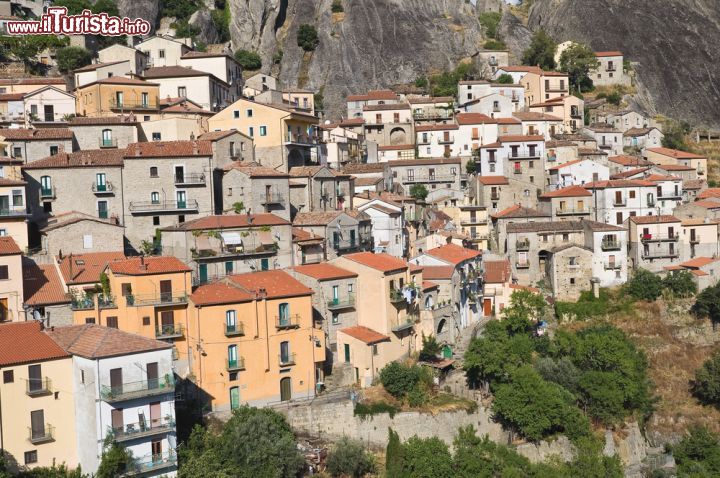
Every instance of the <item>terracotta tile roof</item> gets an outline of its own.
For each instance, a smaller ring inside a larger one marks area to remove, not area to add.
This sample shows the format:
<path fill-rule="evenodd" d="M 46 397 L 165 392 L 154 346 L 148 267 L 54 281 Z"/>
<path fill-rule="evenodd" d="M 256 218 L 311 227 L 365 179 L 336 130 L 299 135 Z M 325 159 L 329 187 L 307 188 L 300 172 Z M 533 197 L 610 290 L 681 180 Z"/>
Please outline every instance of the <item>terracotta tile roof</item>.
<path fill-rule="evenodd" d="M 583 231 L 583 222 L 579 221 L 539 221 L 537 222 L 525 222 L 511 223 L 507 225 L 507 233 L 552 232 L 579 232 Z"/>
<path fill-rule="evenodd" d="M 133 143 L 129 145 L 125 153 L 125 158 L 128 159 L 138 157 L 179 157 L 202 156 L 213 156 L 212 145 L 211 141 L 198 141 L 182 140 L 180 141 L 150 142 Z"/>
<path fill-rule="evenodd" d="M 243 274 L 227 276 L 229 282 L 238 285 L 253 295 L 260 292 L 260 289 L 265 289 L 268 298 L 279 298 L 300 296 L 304 296 L 313 294 L 313 290 L 307 287 L 286 272 L 281 270 L 271 270 L 269 271 L 261 271 Z"/>
<path fill-rule="evenodd" d="M 186 58 L 202 58 L 223 57 L 231 58 L 234 62 L 236 60 L 226 53 L 222 52 L 207 52 L 191 51 L 184 54 L 181 58 L 185 59 Z"/>
<path fill-rule="evenodd" d="M 504 66 L 497 69 L 502 70 L 508 72 L 523 72 L 528 73 L 530 72 L 538 74 L 542 72 L 542 68 L 535 66 Z"/>
<path fill-rule="evenodd" d="M 389 337 L 379 333 L 367 327 L 361 326 L 354 326 L 347 328 L 341 329 L 337 332 L 343 333 L 363 342 L 368 345 L 372 345 L 381 342 L 390 341 Z"/>
<path fill-rule="evenodd" d="M 594 123 L 584 128 L 593 132 L 617 133 L 622 133 L 618 130 L 612 125 L 607 123 Z"/>
<path fill-rule="evenodd" d="M 619 51 L 606 51 L 602 52 L 595 52 L 595 56 L 598 57 L 606 57 L 623 56 L 623 53 Z"/>
<path fill-rule="evenodd" d="M 25 97 L 25 93 L 6 93 L 4 94 L 0 94 L 0 102 L 18 101 L 22 101 Z"/>
<path fill-rule="evenodd" d="M 238 131 L 234 129 L 229 130 L 219 131 L 214 131 L 201 134 L 197 139 L 205 141 L 215 141 L 238 133 Z"/>
<path fill-rule="evenodd" d="M 577 185 L 574 185 L 563 188 L 542 194 L 539 198 L 549 198 L 572 197 L 587 197 L 593 195 L 589 191 L 581 186 Z"/>
<path fill-rule="evenodd" d="M 207 216 L 163 229 L 164 230 L 182 230 L 186 231 L 199 230 L 208 230 L 227 229 L 251 227 L 289 225 L 290 223 L 284 219 L 271 213 L 263 213 L 261 214 L 235 214 Z"/>
<path fill-rule="evenodd" d="M 101 150 L 83 150 L 70 153 L 64 152 L 60 153 L 34 161 L 22 166 L 22 170 L 45 169 L 69 168 L 73 169 L 76 168 L 106 166 L 113 166 L 122 167 L 124 163 L 125 150 L 121 149 L 113 149 Z"/>
<path fill-rule="evenodd" d="M 84 324 L 61 327 L 57 327 L 51 330 L 46 330 L 47 335 L 68 353 L 90 359 L 108 358 L 169 349 L 173 347 L 171 343 L 159 341 L 113 328 L 100 326 L 95 324 Z"/>
<path fill-rule="evenodd" d="M 544 136 L 540 135 L 508 135 L 504 136 L 498 136 L 498 142 L 502 143 L 511 142 L 517 142 L 540 141 L 544 141 Z"/>
<path fill-rule="evenodd" d="M 304 229 L 293 227 L 292 230 L 293 242 L 300 243 L 305 243 L 320 244 L 324 242 L 324 238 L 320 236 L 315 235 L 313 232 L 304 230 Z"/>
<path fill-rule="evenodd" d="M 31 261 L 27 260 L 23 262 L 23 283 L 24 301 L 27 305 L 34 306 L 40 306 L 71 303 L 62 284 L 61 278 L 53 264 L 48 264 L 38 265 Z"/>
<path fill-rule="evenodd" d="M 421 96 L 419 97 L 410 97 L 406 100 L 412 104 L 429 104 L 448 103 L 453 102 L 454 98 L 450 96 L 438 97 L 425 97 Z"/>
<path fill-rule="evenodd" d="M 454 266 L 423 266 L 423 278 L 431 280 L 449 280 L 452 276 L 455 270 Z"/>
<path fill-rule="evenodd" d="M 720 188 L 708 188 L 703 191 L 697 195 L 698 200 L 699 199 L 714 198 L 720 198 Z"/>
<path fill-rule="evenodd" d="M 513 117 L 523 121 L 563 121 L 563 119 L 555 116 L 544 113 L 538 112 L 514 112 Z"/>
<path fill-rule="evenodd" d="M 496 121 L 498 124 L 515 125 L 520 125 L 521 121 L 517 119 L 513 118 L 497 118 Z"/>
<path fill-rule="evenodd" d="M 365 122 L 364 118 L 347 118 L 349 119 L 344 119 L 340 121 L 339 125 L 342 126 L 359 126 L 364 124 Z"/>
<path fill-rule="evenodd" d="M 23 186 L 28 185 L 26 181 L 8 179 L 6 178 L 0 178 L 0 186 Z"/>
<path fill-rule="evenodd" d="M 683 219 L 681 223 L 682 226 L 711 226 L 716 227 L 720 224 L 720 220 L 705 218 L 696 218 L 694 219 Z"/>
<path fill-rule="evenodd" d="M 640 179 L 621 179 L 617 180 L 609 180 L 592 182 L 584 184 L 583 187 L 590 189 L 621 188 L 634 187 L 653 187 L 657 185 L 653 182 Z"/>
<path fill-rule="evenodd" d="M 516 284 L 511 284 L 508 286 L 512 289 L 522 290 L 526 290 L 535 293 L 539 293 L 540 291 L 538 288 L 527 286 Z"/>
<path fill-rule="evenodd" d="M 668 148 L 664 148 L 650 148 L 645 151 L 651 152 L 674 158 L 681 159 L 691 159 L 706 158 L 706 156 L 688 152 Z"/>
<path fill-rule="evenodd" d="M 10 236 L 4 236 L 0 238 L 0 256 L 15 255 L 22 254 L 21 250 L 16 243 L 14 239 Z"/>
<path fill-rule="evenodd" d="M 620 172 L 612 175 L 611 178 L 612 180 L 621 179 L 627 179 L 637 175 L 641 175 L 650 169 L 650 167 L 643 167 L 639 168 L 636 168 Z"/>
<path fill-rule="evenodd" d="M 213 115 L 216 113 L 214 112 L 195 105 L 190 102 L 182 102 L 182 103 L 162 108 L 162 113 L 195 113 Z"/>
<path fill-rule="evenodd" d="M 398 145 L 386 145 L 378 146 L 378 150 L 381 151 L 391 151 L 410 150 L 414 150 L 415 146 L 412 144 L 402 144 Z"/>
<path fill-rule="evenodd" d="M 456 130 L 460 127 L 455 124 L 435 124 L 431 125 L 420 125 L 415 127 L 416 132 L 437 131 Z"/>
<path fill-rule="evenodd" d="M 699 277 L 711 275 L 701 270 L 690 270 L 691 274 L 692 274 Z"/>
<path fill-rule="evenodd" d="M 688 166 L 677 164 L 657 164 L 656 167 L 663 170 L 668 171 L 693 171 L 695 168 Z"/>
<path fill-rule="evenodd" d="M 682 178 L 677 177 L 675 176 L 656 174 L 652 174 L 650 175 L 645 177 L 646 180 L 651 181 L 659 182 L 660 181 L 682 181 Z"/>
<path fill-rule="evenodd" d="M 297 166 L 289 169 L 289 175 L 292 177 L 312 177 L 322 170 L 326 170 L 330 172 L 331 176 L 340 177 L 345 176 L 345 175 L 337 172 L 325 166 Z"/>
<path fill-rule="evenodd" d="M 370 105 L 366 105 L 363 107 L 363 111 L 382 111 L 405 110 L 409 110 L 411 106 L 407 103 L 396 103 L 394 104 L 386 104 Z"/>
<path fill-rule="evenodd" d="M 687 261 L 680 264 L 680 266 L 687 268 L 699 268 L 705 266 L 714 262 L 720 261 L 720 258 L 706 257 L 697 257 Z"/>
<path fill-rule="evenodd" d="M 388 162 L 389 167 L 401 166 L 418 165 L 450 164 L 460 164 L 462 160 L 458 157 L 454 158 L 439 158 L 423 159 L 401 160 L 396 160 Z"/>
<path fill-rule="evenodd" d="M 549 171 L 558 170 L 572 165 L 577 164 L 583 161 L 586 161 L 586 159 L 578 159 L 576 160 L 568 161 L 568 162 L 554 166 L 555 167 L 548 168 Z"/>
<path fill-rule="evenodd" d="M 447 244 L 427 251 L 428 255 L 452 264 L 457 265 L 464 261 L 476 258 L 482 255 L 481 251 L 466 248 L 453 244 Z"/>
<path fill-rule="evenodd" d="M 479 176 L 478 179 L 482 185 L 508 185 L 509 181 L 506 177 L 502 176 Z"/>
<path fill-rule="evenodd" d="M 359 276 L 355 273 L 328 263 L 320 263 L 318 264 L 313 264 L 296 266 L 292 269 L 298 273 L 314 278 L 319 281 L 351 278 Z"/>
<path fill-rule="evenodd" d="M 546 141 L 546 147 L 549 148 L 570 147 L 576 146 L 576 144 L 571 141 L 561 140 L 549 140 L 551 141 Z"/>
<path fill-rule="evenodd" d="M 103 63 L 98 63 L 92 64 L 73 70 L 73 72 L 78 73 L 85 72 L 94 71 L 101 68 L 127 62 L 129 67 L 129 60 L 122 60 L 118 61 Z"/>
<path fill-rule="evenodd" d="M 621 155 L 619 156 L 612 156 L 608 158 L 608 161 L 625 166 L 649 166 L 653 164 L 639 157 L 626 155 Z"/>
<path fill-rule="evenodd" d="M 458 113 L 456 116 L 456 122 L 460 125 L 488 124 L 496 124 L 497 120 L 490 117 L 484 114 L 478 113 Z"/>
<path fill-rule="evenodd" d="M 686 190 L 699 190 L 703 188 L 705 181 L 702 179 L 695 179 L 689 180 L 687 179 L 683 181 L 683 189 Z"/>
<path fill-rule="evenodd" d="M 377 173 L 381 173 L 384 171 L 385 165 L 384 163 L 349 163 L 343 167 L 342 172 L 345 174 L 358 174 Z"/>
<path fill-rule="evenodd" d="M 229 164 L 224 168 L 226 171 L 237 170 L 250 177 L 264 178 L 268 177 L 279 178 L 288 178 L 289 174 L 267 167 L 261 166 L 255 163 L 234 162 Z"/>
<path fill-rule="evenodd" d="M 490 216 L 497 219 L 523 218 L 530 217 L 549 217 L 550 215 L 535 209 L 523 207 L 523 206 L 516 204 L 494 214 Z"/>
<path fill-rule="evenodd" d="M 168 256 L 152 256 L 148 257 L 134 257 L 108 263 L 109 268 L 114 274 L 142 276 L 143 275 L 148 275 L 172 273 L 190 272 L 192 270 L 176 257 Z"/>
<path fill-rule="evenodd" d="M 214 282 L 216 283 L 205 284 L 196 288 L 190 297 L 190 299 L 195 306 L 204 306 L 239 303 L 248 302 L 254 300 L 255 294 L 251 293 L 236 285 L 223 282 Z"/>
<path fill-rule="evenodd" d="M 66 85 L 65 79 L 61 77 L 36 77 L 34 78 L 6 79 L 0 79 L 0 85 Z"/>
<path fill-rule="evenodd" d="M 644 136 L 648 134 L 653 130 L 658 128 L 630 128 L 630 129 L 624 132 L 622 136 L 631 137 L 639 137 Z"/>
<path fill-rule="evenodd" d="M 93 283 L 99 283 L 101 274 L 110 262 L 118 260 L 122 260 L 126 258 L 123 251 L 105 252 L 78 254 L 71 254 L 63 258 L 59 265 L 60 271 L 66 284 L 69 285 Z"/>
<path fill-rule="evenodd" d="M 70 212 L 58 214 L 48 222 L 45 226 L 40 229 L 40 233 L 42 234 L 83 221 L 89 221 L 114 227 L 123 228 L 111 219 L 102 219 L 75 211 L 68 211 Z"/>
<path fill-rule="evenodd" d="M 489 283 L 496 284 L 509 282 L 511 278 L 511 268 L 509 260 L 505 259 L 506 260 L 488 261 L 483 261 L 484 275 L 484 282 Z"/>
<path fill-rule="evenodd" d="M 363 95 L 351 95 L 346 98 L 346 101 L 358 101 L 381 100 L 398 100 L 398 95 L 394 92 L 390 90 L 372 90 Z"/>
<path fill-rule="evenodd" d="M 422 290 L 425 291 L 437 288 L 439 288 L 439 284 L 436 283 L 431 281 L 423 280 L 422 283 Z"/>
<path fill-rule="evenodd" d="M 65 358 L 70 356 L 42 330 L 42 323 L 35 321 L 0 324 L 0 366 L 8 366 L 20 364 Z"/>
<path fill-rule="evenodd" d="M 0 129 L 0 136 L 8 140 L 25 141 L 58 140 L 73 140 L 73 134 L 71 130 L 67 128 L 40 128 L 36 129 L 18 128 L 12 129 Z"/>
<path fill-rule="evenodd" d="M 121 77 L 117 76 L 112 76 L 114 77 L 104 78 L 92 83 L 86 84 L 77 89 L 83 89 L 95 84 L 114 84 L 125 85 L 148 86 L 159 86 L 159 83 L 153 83 L 138 79 Z"/>
<path fill-rule="evenodd" d="M 355 187 L 361 187 L 374 186 L 383 181 L 383 177 L 363 177 L 355 179 Z"/>
<path fill-rule="evenodd" d="M 710 199 L 703 199 L 705 200 L 701 200 L 693 202 L 692 204 L 709 209 L 716 209 L 720 208 L 720 202 L 715 201 Z"/>
<path fill-rule="evenodd" d="M 303 212 L 297 213 L 293 221 L 293 225 L 298 226 L 313 226 L 326 225 L 337 218 L 344 211 L 316 211 L 312 212 Z"/>
<path fill-rule="evenodd" d="M 358 252 L 360 253 L 347 254 L 341 257 L 385 273 L 404 271 L 408 269 L 408 265 L 405 261 L 385 253 Z"/>
<path fill-rule="evenodd" d="M 637 224 L 645 224 L 666 223 L 670 223 L 681 222 L 680 218 L 670 215 L 655 215 L 653 216 L 633 216 L 628 219 L 633 222 Z"/>
<path fill-rule="evenodd" d="M 98 125 L 116 125 L 123 124 L 136 125 L 138 122 L 134 115 L 114 115 L 116 116 L 96 117 L 81 117 L 77 116 L 72 118 L 68 121 L 69 126 Z"/>

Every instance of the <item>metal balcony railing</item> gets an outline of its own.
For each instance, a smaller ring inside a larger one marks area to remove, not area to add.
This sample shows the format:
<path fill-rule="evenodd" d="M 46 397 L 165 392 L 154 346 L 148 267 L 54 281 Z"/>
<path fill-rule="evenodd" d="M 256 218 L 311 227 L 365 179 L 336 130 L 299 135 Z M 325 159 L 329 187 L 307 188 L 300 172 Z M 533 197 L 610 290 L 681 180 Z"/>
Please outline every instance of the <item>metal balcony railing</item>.
<path fill-rule="evenodd" d="M 390 329 L 394 332 L 400 332 L 412 328 L 414 324 L 414 322 L 411 318 L 407 318 L 403 320 L 401 319 L 398 324 L 395 325 Z"/>
<path fill-rule="evenodd" d="M 562 208 L 556 208 L 556 215 L 583 215 L 590 214 L 590 207 L 566 207 Z"/>
<path fill-rule="evenodd" d="M 442 137 L 438 138 L 438 144 L 452 144 L 454 141 L 454 136 L 450 135 L 452 136 L 444 137 Z"/>
<path fill-rule="evenodd" d="M 483 218 L 477 217 L 476 218 L 472 218 L 463 220 L 460 221 L 461 226 L 483 225 L 488 223 L 487 217 Z"/>
<path fill-rule="evenodd" d="M 516 268 L 519 269 L 529 269 L 530 265 L 529 262 L 519 262 L 517 263 L 516 264 Z"/>
<path fill-rule="evenodd" d="M 149 473 L 177 466 L 177 457 L 174 449 L 157 454 L 149 454 L 134 460 L 126 466 L 125 473 L 120 476 L 125 477 L 144 475 L 148 475 Z"/>
<path fill-rule="evenodd" d="M 516 250 L 519 251 L 529 251 L 530 247 L 530 241 L 528 240 L 520 240 L 516 242 Z"/>
<path fill-rule="evenodd" d="M 354 294 L 349 294 L 345 297 L 340 297 L 329 300 L 327 304 L 328 309 L 332 310 L 336 310 L 348 308 L 353 308 L 355 305 L 355 298 Z"/>
<path fill-rule="evenodd" d="M 174 430 L 175 426 L 175 421 L 172 417 L 167 418 L 151 419 L 147 421 L 125 424 L 121 427 L 113 428 L 111 426 L 110 431 L 115 441 L 122 442 L 167 433 Z"/>
<path fill-rule="evenodd" d="M 293 315 L 281 316 L 275 316 L 276 322 L 276 329 L 281 330 L 287 329 L 298 328 L 299 326 L 300 318 L 301 318 L 299 314 L 291 314 Z"/>
<path fill-rule="evenodd" d="M 607 241 L 603 240 L 601 243 L 601 248 L 603 251 L 607 251 L 620 250 L 621 246 L 619 242 L 617 241 Z"/>
<path fill-rule="evenodd" d="M 175 388 L 175 383 L 174 376 L 170 373 L 161 378 L 124 383 L 118 386 L 112 386 L 102 385 L 100 394 L 102 399 L 109 403 L 136 399 L 139 398 L 159 395 L 174 392 Z"/>
<path fill-rule="evenodd" d="M 201 173 L 187 173 L 183 174 L 175 174 L 174 180 L 176 185 L 203 185 L 206 181 L 205 174 Z"/>
<path fill-rule="evenodd" d="M 628 201 L 624 198 L 618 199 L 617 198 L 613 200 L 613 205 L 616 206 L 626 206 L 627 202 Z"/>
<path fill-rule="evenodd" d="M 90 310 L 95 308 L 95 302 L 93 296 L 85 296 L 77 298 L 71 298 L 71 310 Z"/>
<path fill-rule="evenodd" d="M 622 263 L 617 261 L 615 262 L 605 262 L 604 265 L 604 269 L 607 270 L 620 270 L 622 267 Z"/>
<path fill-rule="evenodd" d="M 117 98 L 111 98 L 109 103 L 111 109 L 132 109 L 153 110 L 158 109 L 158 102 L 157 97 L 153 97 L 155 98 L 150 98 L 146 101 L 140 100 L 141 101 L 124 100 L 118 101 Z"/>
<path fill-rule="evenodd" d="M 401 290 L 397 289 L 390 289 L 389 294 L 389 296 L 391 303 L 398 303 L 406 301 L 406 299 Z"/>
<path fill-rule="evenodd" d="M 98 305 L 100 309 L 104 309 L 117 308 L 117 304 L 115 299 L 116 298 L 110 295 L 109 296 L 99 295 L 98 298 Z"/>
<path fill-rule="evenodd" d="M 245 361 L 243 357 L 239 357 L 236 359 L 226 359 L 226 370 L 229 372 L 245 370 Z"/>
<path fill-rule="evenodd" d="M 114 193 L 114 187 L 112 183 L 108 181 L 103 184 L 99 184 L 95 181 L 92 185 L 92 192 L 96 194 L 110 194 Z"/>
<path fill-rule="evenodd" d="M 54 437 L 55 427 L 49 424 L 45 424 L 45 428 L 38 430 L 28 426 L 28 440 L 33 444 L 39 444 L 54 441 Z"/>
<path fill-rule="evenodd" d="M 285 203 L 284 197 L 280 194 L 276 192 L 271 192 L 265 194 L 262 199 L 261 204 L 266 205 L 280 204 L 280 205 Z"/>
<path fill-rule="evenodd" d="M 224 335 L 227 337 L 238 336 L 245 336 L 244 327 L 244 323 L 240 322 L 234 324 L 226 324 L 228 323 L 223 324 Z"/>
<path fill-rule="evenodd" d="M 662 250 L 647 251 L 643 251 L 641 254 L 642 259 L 648 259 L 669 258 L 675 258 L 679 256 L 679 252 L 677 250 L 661 249 Z"/>
<path fill-rule="evenodd" d="M 534 159 L 539 159 L 540 155 L 539 151 L 529 151 L 525 152 L 519 152 L 514 155 L 512 153 L 506 158 L 509 160 L 513 160 Z"/>
<path fill-rule="evenodd" d="M 187 293 L 182 291 L 180 292 L 163 292 L 155 294 L 146 294 L 136 295 L 132 294 L 126 296 L 126 304 L 133 307 L 148 306 L 162 306 L 178 304 L 186 304 L 188 299 Z"/>
<path fill-rule="evenodd" d="M 164 324 L 159 326 L 156 330 L 155 335 L 157 339 L 161 339 L 180 338 L 184 336 L 184 328 L 182 324 Z"/>
<path fill-rule="evenodd" d="M 56 191 L 54 186 L 49 186 L 51 187 L 41 187 L 40 190 L 40 198 L 43 199 L 52 199 L 56 198 Z"/>
<path fill-rule="evenodd" d="M 146 213 L 169 211 L 173 212 L 176 211 L 189 211 L 198 209 L 198 204 L 197 200 L 189 199 L 185 201 L 131 201 L 129 207 L 131 213 L 139 213 L 148 212 Z"/>
<path fill-rule="evenodd" d="M 117 139 L 113 138 L 107 139 L 100 138 L 99 141 L 99 146 L 101 149 L 104 148 L 117 148 L 118 144 Z"/>
<path fill-rule="evenodd" d="M 288 354 L 279 354 L 278 357 L 279 364 L 281 367 L 295 365 L 296 363 L 296 354 L 294 353 L 290 353 Z"/>
<path fill-rule="evenodd" d="M 641 242 L 675 242 L 679 240 L 679 233 L 674 233 L 672 234 L 641 234 L 640 236 Z"/>
<path fill-rule="evenodd" d="M 28 379 L 26 385 L 26 395 L 31 397 L 47 395 L 53 392 L 51 387 L 52 383 L 50 378 L 46 377 L 37 379 L 31 378 Z"/>
<path fill-rule="evenodd" d="M 446 175 L 420 176 L 403 176 L 403 182 L 408 183 L 421 183 L 444 182 L 453 182 L 457 179 L 455 175 L 448 174 Z"/>

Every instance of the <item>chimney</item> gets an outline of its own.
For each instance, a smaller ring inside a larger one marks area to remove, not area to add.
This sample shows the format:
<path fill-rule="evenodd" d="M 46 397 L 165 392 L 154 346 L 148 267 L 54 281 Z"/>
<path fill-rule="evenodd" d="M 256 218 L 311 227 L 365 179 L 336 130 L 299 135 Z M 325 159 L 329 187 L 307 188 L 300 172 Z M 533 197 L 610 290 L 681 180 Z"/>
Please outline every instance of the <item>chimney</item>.
<path fill-rule="evenodd" d="M 138 143 L 134 145 L 135 149 L 135 157 L 141 157 L 140 144 Z"/>
<path fill-rule="evenodd" d="M 64 145 L 61 143 L 62 144 L 58 145 L 58 153 L 60 154 L 64 153 Z"/>
<path fill-rule="evenodd" d="M 192 143 L 192 151 L 193 155 L 197 155 L 198 153 L 198 145 L 197 141 L 193 140 Z"/>

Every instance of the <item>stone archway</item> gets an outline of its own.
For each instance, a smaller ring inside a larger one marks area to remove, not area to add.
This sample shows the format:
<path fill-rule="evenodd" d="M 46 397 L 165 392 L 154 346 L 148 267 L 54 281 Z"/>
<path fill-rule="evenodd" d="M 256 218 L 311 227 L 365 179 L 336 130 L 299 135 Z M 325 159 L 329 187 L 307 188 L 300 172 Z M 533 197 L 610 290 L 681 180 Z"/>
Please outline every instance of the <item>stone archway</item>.
<path fill-rule="evenodd" d="M 305 166 L 305 161 L 304 156 L 300 150 L 295 148 L 289 150 L 288 155 L 288 167 L 290 168 L 300 166 Z"/>
<path fill-rule="evenodd" d="M 407 133 L 404 128 L 398 127 L 394 127 L 390 132 L 389 138 L 391 145 L 401 145 L 408 144 Z"/>

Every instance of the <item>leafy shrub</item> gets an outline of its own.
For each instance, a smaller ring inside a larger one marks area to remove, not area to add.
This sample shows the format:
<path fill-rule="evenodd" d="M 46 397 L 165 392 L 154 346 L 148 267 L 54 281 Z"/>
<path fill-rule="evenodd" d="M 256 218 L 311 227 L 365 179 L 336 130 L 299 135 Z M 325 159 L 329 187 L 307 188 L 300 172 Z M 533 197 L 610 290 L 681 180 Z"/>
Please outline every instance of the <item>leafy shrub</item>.
<path fill-rule="evenodd" d="M 319 39 L 317 31 L 315 27 L 311 25 L 307 24 L 302 24 L 299 28 L 297 34 L 297 44 L 305 51 L 314 51 L 319 43 Z"/>
<path fill-rule="evenodd" d="M 358 416 L 362 419 L 375 415 L 385 413 L 389 414 L 392 419 L 400 410 L 397 406 L 382 401 L 380 402 L 373 402 L 369 404 L 357 403 L 354 409 L 354 416 Z"/>
<path fill-rule="evenodd" d="M 554 57 L 557 46 L 554 41 L 545 31 L 541 29 L 535 32 L 531 40 L 531 44 L 525 51 L 522 58 L 522 64 L 532 66 L 539 66 L 545 70 L 551 70 L 555 69 L 556 65 Z"/>
<path fill-rule="evenodd" d="M 448 477 L 453 476 L 452 463 L 452 457 L 447 445 L 443 441 L 436 437 L 422 439 L 415 436 L 411 438 L 403 445 L 404 451 L 403 475 L 400 477 L 417 478 L 429 478 Z"/>
<path fill-rule="evenodd" d="M 92 53 L 88 50 L 84 48 L 72 46 L 68 46 L 57 50 L 56 55 L 58 69 L 62 72 L 68 72 L 90 64 L 92 60 Z"/>
<path fill-rule="evenodd" d="M 657 275 L 639 267 L 635 272 L 631 279 L 630 278 L 622 288 L 625 292 L 637 300 L 642 300 L 651 302 L 656 300 L 662 293 L 663 286 L 661 278 Z"/>
<path fill-rule="evenodd" d="M 278 64 L 282 61 L 283 57 L 283 50 L 277 50 L 273 55 L 273 63 Z"/>
<path fill-rule="evenodd" d="M 410 366 L 395 362 L 390 362 L 380 371 L 380 381 L 387 392 L 397 398 L 404 398 L 410 391 L 414 389 L 420 380 L 420 367 L 416 366 Z"/>
<path fill-rule="evenodd" d="M 483 12 L 479 17 L 479 23 L 483 26 L 486 37 L 494 39 L 497 39 L 498 27 L 502 17 L 502 13 L 498 12 Z"/>
<path fill-rule="evenodd" d="M 242 49 L 235 51 L 235 58 L 245 70 L 252 71 L 258 70 L 262 67 L 262 63 L 260 55 L 254 52 Z"/>
<path fill-rule="evenodd" d="M 572 393 L 576 395 L 579 391 L 579 383 L 583 372 L 575 366 L 569 357 L 562 357 L 555 359 L 548 357 L 541 357 L 535 362 L 535 367 L 539 374 L 546 380 L 556 383 Z"/>
<path fill-rule="evenodd" d="M 332 13 L 340 13 L 344 12 L 344 8 L 342 4 L 342 0 L 333 0 L 331 7 L 331 8 Z"/>
<path fill-rule="evenodd" d="M 426 186 L 422 184 L 414 184 L 410 189 L 410 195 L 414 198 L 420 201 L 424 201 L 429 193 L 429 192 Z"/>
<path fill-rule="evenodd" d="M 428 86 L 428 81 L 427 77 L 423 76 L 416 78 L 414 82 L 414 85 L 419 88 L 427 88 Z"/>
<path fill-rule="evenodd" d="M 683 270 L 681 271 L 671 271 L 663 280 L 663 286 L 668 290 L 676 297 L 689 297 L 693 295 L 697 292 L 697 286 L 693 279 L 693 275 L 689 271 Z"/>
<path fill-rule="evenodd" d="M 412 407 L 416 408 L 422 406 L 428 402 L 428 395 L 422 387 L 417 386 L 408 393 L 408 404 Z"/>
<path fill-rule="evenodd" d="M 703 363 L 703 364 L 695 373 L 695 379 L 692 384 L 692 393 L 705 404 L 711 404 L 716 406 L 720 406 L 720 352 L 717 352 L 713 357 Z"/>
<path fill-rule="evenodd" d="M 708 318 L 715 323 L 720 322 L 720 283 L 703 290 L 696 298 L 696 301 L 691 308 L 691 312 L 699 318 Z"/>
<path fill-rule="evenodd" d="M 200 29 L 194 25 L 190 25 L 186 20 L 182 20 L 172 24 L 172 26 L 176 31 L 176 36 L 179 38 L 193 38 L 200 34 Z"/>
<path fill-rule="evenodd" d="M 375 471 L 375 465 L 373 457 L 365 450 L 362 442 L 344 437 L 337 442 L 328 456 L 327 461 L 327 469 L 333 477 L 345 477 L 360 478 Z"/>
<path fill-rule="evenodd" d="M 486 50 L 498 51 L 507 49 L 507 47 L 505 43 L 499 40 L 498 40 L 491 39 L 484 42 L 483 47 Z"/>
<path fill-rule="evenodd" d="M 720 443 L 718 436 L 712 433 L 705 427 L 697 427 L 690 430 L 689 435 L 685 437 L 676 445 L 671 448 L 672 453 L 678 465 L 678 476 L 707 477 L 716 476 L 720 476 Z"/>
<path fill-rule="evenodd" d="M 175 17 L 179 20 L 187 19 L 201 7 L 202 0 L 174 0 L 172 1 L 168 1 L 162 2 L 162 8 L 160 12 L 160 17 Z"/>
<path fill-rule="evenodd" d="M 502 84 L 513 84 L 514 82 L 513 78 L 510 74 L 504 73 L 497 78 L 496 82 Z"/>

